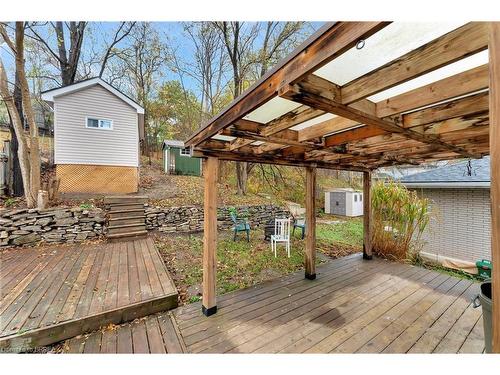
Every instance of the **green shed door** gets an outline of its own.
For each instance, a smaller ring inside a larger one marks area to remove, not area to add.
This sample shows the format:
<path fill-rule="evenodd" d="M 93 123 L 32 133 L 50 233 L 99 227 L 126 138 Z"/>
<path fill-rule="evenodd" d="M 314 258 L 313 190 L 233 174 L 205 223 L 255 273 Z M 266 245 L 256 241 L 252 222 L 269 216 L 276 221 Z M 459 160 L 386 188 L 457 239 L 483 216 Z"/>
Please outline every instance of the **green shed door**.
<path fill-rule="evenodd" d="M 201 159 L 181 154 L 181 149 L 177 148 L 172 148 L 172 151 L 175 155 L 175 170 L 177 174 L 190 175 L 201 176 Z"/>

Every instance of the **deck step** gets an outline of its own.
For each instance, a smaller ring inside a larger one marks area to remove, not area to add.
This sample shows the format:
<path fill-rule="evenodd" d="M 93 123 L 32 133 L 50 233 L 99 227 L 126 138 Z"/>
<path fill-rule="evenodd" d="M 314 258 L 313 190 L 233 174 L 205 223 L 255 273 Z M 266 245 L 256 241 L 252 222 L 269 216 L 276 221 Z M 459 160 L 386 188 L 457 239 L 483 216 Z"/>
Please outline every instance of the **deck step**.
<path fill-rule="evenodd" d="M 123 197 L 107 197 L 105 200 L 107 208 L 108 224 L 107 238 L 112 241 L 119 240 L 129 240 L 144 237 L 147 235 L 144 204 L 147 198 L 145 197 L 131 197 L 125 196 Z"/>
<path fill-rule="evenodd" d="M 145 196 L 108 196 L 104 198 L 104 204 L 108 205 L 111 204 L 115 204 L 134 203 L 147 203 L 149 197 Z"/>
<path fill-rule="evenodd" d="M 134 217 L 139 217 L 144 216 L 144 209 L 134 209 L 132 210 L 120 210 L 109 212 L 108 211 L 109 218 L 113 219 L 113 218 Z"/>
<path fill-rule="evenodd" d="M 144 206 L 143 203 L 128 203 L 124 204 L 114 204 L 110 205 L 108 209 L 110 213 L 117 211 L 132 210 L 144 210 Z"/>
<path fill-rule="evenodd" d="M 145 222 L 145 217 L 146 216 L 143 215 L 139 216 L 130 216 L 114 218 L 110 218 L 109 221 L 109 228 L 111 228 L 117 226 L 131 224 L 144 224 Z"/>
<path fill-rule="evenodd" d="M 143 238 L 147 237 L 147 230 L 141 230 L 143 231 L 138 231 L 125 233 L 121 233 L 109 234 L 108 232 L 107 238 L 110 240 L 114 241 L 118 241 L 134 239 Z"/>
<path fill-rule="evenodd" d="M 146 227 L 144 223 L 140 224 L 129 224 L 117 226 L 113 226 L 108 228 L 108 234 L 125 233 L 140 231 L 146 230 Z"/>

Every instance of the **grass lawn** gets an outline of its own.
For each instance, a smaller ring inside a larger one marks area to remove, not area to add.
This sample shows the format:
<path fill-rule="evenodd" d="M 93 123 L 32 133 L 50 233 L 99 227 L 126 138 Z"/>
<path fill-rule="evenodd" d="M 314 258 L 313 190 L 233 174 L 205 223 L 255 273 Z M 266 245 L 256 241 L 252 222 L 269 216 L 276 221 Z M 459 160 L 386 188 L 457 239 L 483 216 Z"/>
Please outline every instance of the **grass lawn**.
<path fill-rule="evenodd" d="M 304 240 L 300 239 L 300 231 L 296 231 L 296 236 L 292 239 L 291 258 L 287 258 L 284 246 L 278 247 L 278 255 L 276 259 L 271 251 L 270 243 L 263 240 L 263 230 L 255 229 L 251 231 L 250 243 L 246 242 L 242 233 L 235 243 L 232 239 L 232 231 L 220 231 L 217 252 L 217 293 L 222 294 L 256 284 L 263 281 L 280 277 L 303 268 L 304 248 Z M 198 301 L 201 295 L 202 271 L 202 234 L 183 235 L 177 234 L 164 234 L 158 233 L 155 237 L 155 242 L 179 290 L 181 303 Z M 358 218 L 341 223 L 332 225 L 324 224 L 317 224 L 317 251 L 332 258 L 345 256 L 362 250 L 362 222 Z M 317 257 L 317 263 L 328 261 L 329 257 Z"/>

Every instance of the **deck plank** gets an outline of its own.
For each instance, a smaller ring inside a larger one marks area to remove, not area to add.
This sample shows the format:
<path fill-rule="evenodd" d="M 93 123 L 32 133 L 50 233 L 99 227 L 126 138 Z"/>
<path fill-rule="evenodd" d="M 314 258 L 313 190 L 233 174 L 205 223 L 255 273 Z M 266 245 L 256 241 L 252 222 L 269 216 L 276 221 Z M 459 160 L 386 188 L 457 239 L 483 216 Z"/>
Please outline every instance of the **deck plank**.
<path fill-rule="evenodd" d="M 469 354 L 478 353 L 482 353 L 485 349 L 485 344 L 483 326 L 483 319 L 482 314 L 478 319 L 471 332 L 470 332 L 461 348 L 460 347 L 459 353 L 465 353 Z"/>
<path fill-rule="evenodd" d="M 446 334 L 460 317 L 468 306 L 473 295 L 477 293 L 477 285 L 473 284 L 469 281 L 469 286 L 463 294 L 443 313 L 411 348 L 408 352 L 411 353 L 432 353 Z"/>
<path fill-rule="evenodd" d="M 162 313 L 157 317 L 161 331 L 162 336 L 165 347 L 167 353 L 183 353 L 184 351 L 183 346 L 177 333 L 172 320 L 170 314 L 166 313 Z"/>
<path fill-rule="evenodd" d="M 150 353 L 164 354 L 166 351 L 165 347 L 161 333 L 158 320 L 156 315 L 153 315 L 146 318 L 145 321 L 149 350 Z"/>
<path fill-rule="evenodd" d="M 124 306 L 130 303 L 130 296 L 128 268 L 128 252 L 127 248 L 129 243 L 126 243 L 119 247 L 118 252 L 119 253 L 118 274 L 117 297 L 117 306 L 119 307 Z"/>
<path fill-rule="evenodd" d="M 385 348 L 382 352 L 385 353 L 406 353 L 426 331 L 442 314 L 471 284 L 469 280 L 460 280 L 449 292 L 433 305 L 408 327 Z"/>
<path fill-rule="evenodd" d="M 147 336 L 146 327 L 144 319 L 140 319 L 140 320 L 132 322 L 131 325 L 132 336 L 133 350 L 134 353 L 149 353 L 149 348 Z"/>
<path fill-rule="evenodd" d="M 133 353 L 132 334 L 132 328 L 130 323 L 127 323 L 120 326 L 117 330 L 117 353 L 124 354 L 129 354 Z"/>
<path fill-rule="evenodd" d="M 81 245 L 65 246 L 55 245 L 44 248 L 29 248 L 24 250 L 33 254 L 41 253 L 45 256 L 36 256 L 38 262 L 0 302 L 2 313 L 0 320 L 0 348 L 11 347 L 21 351 L 36 345 L 46 345 L 104 327 L 104 346 L 101 351 L 118 351 L 117 344 L 114 350 L 109 331 L 110 324 L 118 324 L 174 307 L 177 303 L 177 292 L 174 284 L 165 267 L 159 268 L 162 264 L 159 255 L 154 248 L 143 246 L 135 248 L 132 242 L 118 242 L 113 244 L 99 243 L 92 245 Z M 156 338 L 152 327 L 147 326 L 151 331 L 152 348 L 161 352 L 162 347 L 157 343 L 163 341 L 157 323 Z M 25 257 L 12 254 L 8 261 L 22 261 Z M 143 274 L 145 297 L 141 292 L 139 273 Z M 128 347 L 124 344 L 120 348 L 133 352 L 133 346 Z M 156 294 L 151 293 L 151 280 L 154 284 Z M 98 350 L 90 345 L 85 351 Z M 133 342 L 129 326 L 129 339 Z M 137 265 L 137 258 L 143 260 Z M 168 294 L 164 293 L 164 289 L 169 290 Z M 134 298 L 129 294 L 133 290 Z M 74 341 L 67 341 L 69 346 Z M 0 276 L 4 270 L 0 268 Z"/>
<path fill-rule="evenodd" d="M 110 250 L 112 251 L 110 265 L 109 273 L 106 286 L 105 298 L 104 299 L 103 311 L 110 310 L 117 306 L 117 297 L 119 269 L 119 253 L 120 243 L 114 243 Z"/>
<path fill-rule="evenodd" d="M 102 337 L 101 344 L 100 353 L 112 354 L 116 354 L 117 352 L 117 333 L 115 329 L 105 329 L 102 333 Z"/>
<path fill-rule="evenodd" d="M 457 278 L 450 277 L 443 284 L 412 308 L 408 313 L 403 315 L 391 323 L 388 327 L 384 329 L 357 351 L 363 353 L 377 353 L 381 352 L 396 338 L 407 328 L 412 325 L 415 321 L 438 301 L 456 285 L 459 281 Z"/>
<path fill-rule="evenodd" d="M 185 341 L 188 346 L 199 341 L 201 337 L 207 337 L 221 330 L 226 330 L 233 327 L 242 319 L 248 320 L 267 312 L 288 304 L 307 295 L 313 296 L 315 292 L 328 288 L 329 284 L 335 281 L 341 281 L 345 278 L 356 276 L 351 268 L 346 268 L 323 276 L 321 282 L 317 282 L 306 280 L 299 284 L 295 284 L 294 287 L 286 287 L 278 290 L 274 290 L 269 294 L 266 293 L 260 294 L 254 299 L 250 299 L 244 303 L 238 303 L 239 308 L 222 311 L 209 319 L 202 320 L 197 324 L 186 327 L 181 324 L 182 331 Z M 365 263 L 357 272 L 362 272 L 362 270 L 371 267 Z"/>
<path fill-rule="evenodd" d="M 279 345 L 274 340 L 284 333 L 291 332 L 300 327 L 302 332 L 304 322 L 314 319 L 328 311 L 338 310 L 341 305 L 355 298 L 357 291 L 386 282 L 391 279 L 391 275 L 381 275 L 377 273 L 385 268 L 377 267 L 377 264 L 372 264 L 363 272 L 358 272 L 325 284 L 326 288 L 295 301 L 291 300 L 289 304 L 264 314 L 254 319 L 238 325 L 220 335 L 225 340 L 219 343 L 216 337 L 211 337 L 203 342 L 205 351 L 216 352 L 224 352 L 234 350 L 240 352 L 251 352 L 263 347 L 262 352 L 267 352 L 267 342 L 273 341 L 273 351 Z M 192 351 L 197 351 L 198 345 L 189 346 Z M 406 271 L 406 268 L 395 268 L 396 274 L 398 270 Z"/>
<path fill-rule="evenodd" d="M 141 300 L 141 291 L 139 281 L 137 262 L 134 245 L 133 241 L 129 241 L 127 244 L 128 269 L 129 283 L 128 281 L 129 287 L 129 294 L 130 302 L 134 303 Z"/>
<path fill-rule="evenodd" d="M 134 241 L 133 243 L 135 251 L 136 259 L 138 270 L 139 283 L 141 292 L 141 297 L 143 300 L 152 298 L 153 294 L 149 280 L 148 275 L 146 268 L 146 264 L 143 257 L 141 245 L 139 241 Z"/>

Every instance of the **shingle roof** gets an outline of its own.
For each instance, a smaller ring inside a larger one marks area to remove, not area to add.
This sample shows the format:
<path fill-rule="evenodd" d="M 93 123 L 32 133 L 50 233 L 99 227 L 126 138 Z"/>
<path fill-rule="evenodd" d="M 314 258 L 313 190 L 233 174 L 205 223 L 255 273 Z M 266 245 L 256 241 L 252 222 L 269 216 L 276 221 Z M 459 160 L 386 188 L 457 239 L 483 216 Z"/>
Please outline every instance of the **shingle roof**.
<path fill-rule="evenodd" d="M 184 143 L 183 141 L 173 140 L 164 140 L 164 146 L 170 146 L 184 148 Z"/>
<path fill-rule="evenodd" d="M 475 159 L 471 160 L 471 167 L 469 172 L 468 161 L 458 163 L 411 175 L 404 177 L 399 181 L 406 185 L 412 185 L 417 184 L 421 185 L 437 183 L 454 185 L 457 186 L 479 183 L 490 183 L 490 157 L 488 156 L 481 159 Z"/>

